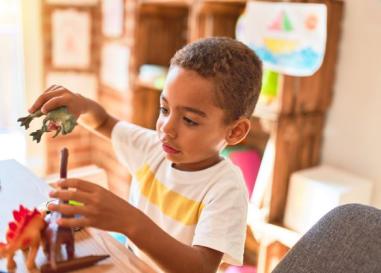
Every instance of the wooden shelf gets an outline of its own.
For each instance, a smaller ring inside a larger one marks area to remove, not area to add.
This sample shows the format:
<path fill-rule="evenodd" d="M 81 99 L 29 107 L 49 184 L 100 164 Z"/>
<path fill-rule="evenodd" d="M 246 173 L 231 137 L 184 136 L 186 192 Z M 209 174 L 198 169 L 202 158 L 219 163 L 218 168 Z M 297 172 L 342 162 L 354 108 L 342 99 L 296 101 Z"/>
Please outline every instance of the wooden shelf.
<path fill-rule="evenodd" d="M 140 0 L 138 3 L 141 5 L 148 4 L 157 5 L 174 6 L 178 6 L 191 7 L 192 5 L 197 3 L 199 1 L 193 0 Z M 198 3 L 205 4 L 224 4 L 222 5 L 229 4 L 246 4 L 247 0 L 204 0 Z"/>
<path fill-rule="evenodd" d="M 246 5 L 246 1 L 224 0 L 221 1 L 217 0 L 207 0 L 199 2 L 199 7 L 201 7 L 200 12 L 220 14 L 228 15 L 235 14 L 233 15 L 238 15 L 242 14 Z"/>
<path fill-rule="evenodd" d="M 194 0 L 143 0 L 139 1 L 140 6 L 141 5 L 152 5 L 169 6 L 186 7 L 190 7 L 192 4 Z"/>
<path fill-rule="evenodd" d="M 247 0 L 205 0 L 202 2 L 207 3 L 214 3 L 231 4 L 245 4 L 246 6 Z"/>
<path fill-rule="evenodd" d="M 161 89 L 156 87 L 152 84 L 148 83 L 138 80 L 137 79 L 134 83 L 134 89 L 145 89 L 154 90 L 160 92 L 163 90 Z"/>
<path fill-rule="evenodd" d="M 253 116 L 258 118 L 267 120 L 274 121 L 278 120 L 279 114 L 271 108 L 264 105 L 257 104 L 257 105 L 254 111 Z"/>
<path fill-rule="evenodd" d="M 142 5 L 137 9 L 135 34 L 132 60 L 135 65 L 135 69 L 134 73 L 138 74 L 138 69 L 144 64 L 153 64 L 166 67 L 169 66 L 170 60 L 177 50 L 183 47 L 187 42 L 188 20 L 189 8 L 185 6 L 177 6 L 175 5 L 163 7 L 155 1 L 152 1 Z"/>
<path fill-rule="evenodd" d="M 126 119 L 148 128 L 154 128 L 156 119 L 159 114 L 160 89 L 152 84 L 138 80 L 139 68 L 145 64 L 153 64 L 167 67 L 174 53 L 188 43 L 205 37 L 220 36 L 235 37 L 237 20 L 243 13 L 248 0 L 142 0 L 132 1 L 124 0 L 125 8 L 125 27 L 122 37 L 111 39 L 101 35 L 101 2 L 89 8 L 85 6 L 81 9 L 89 10 L 93 22 L 91 31 L 92 39 L 91 49 L 93 58 L 89 72 L 98 73 L 101 64 L 99 48 L 110 41 L 128 46 L 130 50 L 129 69 L 131 83 L 128 89 L 121 92 L 106 86 L 100 81 L 98 96 L 100 102 L 114 115 L 122 119 Z M 278 96 L 272 104 L 259 102 L 252 116 L 252 129 L 247 139 L 248 143 L 263 153 L 269 142 L 274 149 L 269 168 L 271 173 L 265 182 L 271 187 L 261 205 L 267 209 L 267 222 L 256 228 L 265 231 L 263 244 L 273 241 L 291 247 L 298 238 L 298 234 L 274 224 L 282 222 L 287 195 L 289 177 L 295 171 L 319 164 L 323 129 L 327 111 L 331 100 L 343 7 L 342 1 L 334 0 L 319 0 L 313 2 L 324 3 L 328 9 L 327 42 L 324 62 L 319 70 L 311 77 L 299 77 L 285 76 L 280 79 Z M 88 160 L 77 165 L 94 163 L 94 154 L 104 154 L 105 150 L 110 153 L 105 163 L 97 159 L 95 162 L 105 167 L 111 179 L 110 186 L 116 189 L 126 178 L 123 167 L 113 168 L 112 149 L 104 143 L 97 140 L 101 145 L 92 144 L 75 151 L 76 157 Z M 44 48 L 45 73 L 53 71 L 51 63 L 52 40 L 51 15 L 57 7 L 43 2 L 43 27 L 45 35 Z M 56 146 L 66 143 L 51 141 L 48 145 L 48 159 L 56 156 Z M 81 134 L 69 138 L 70 142 L 86 139 Z M 55 172 L 57 166 L 49 164 L 49 170 Z M 269 272 L 268 268 L 258 269 L 258 273 Z M 265 250 L 270 257 L 273 252 Z"/>

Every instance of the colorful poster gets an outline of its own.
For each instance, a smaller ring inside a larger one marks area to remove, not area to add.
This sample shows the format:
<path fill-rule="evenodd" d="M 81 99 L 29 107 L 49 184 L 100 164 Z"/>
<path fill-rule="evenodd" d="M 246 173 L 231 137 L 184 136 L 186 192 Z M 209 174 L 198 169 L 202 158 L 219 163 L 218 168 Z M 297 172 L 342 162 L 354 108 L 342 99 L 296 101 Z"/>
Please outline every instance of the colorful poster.
<path fill-rule="evenodd" d="M 327 10 L 325 4 L 303 3 L 278 3 L 268 2 L 252 1 L 248 3 L 245 11 L 238 21 L 236 31 L 237 39 L 245 43 L 256 52 L 263 61 L 265 67 L 284 74 L 296 76 L 309 76 L 315 73 L 319 68 L 323 62 L 326 44 L 327 28 Z"/>
<path fill-rule="evenodd" d="M 59 68 L 69 68 L 88 69 L 90 64 L 90 36 L 91 24 L 89 12 L 74 10 L 76 9 L 56 9 L 52 15 L 52 62 L 54 67 Z"/>

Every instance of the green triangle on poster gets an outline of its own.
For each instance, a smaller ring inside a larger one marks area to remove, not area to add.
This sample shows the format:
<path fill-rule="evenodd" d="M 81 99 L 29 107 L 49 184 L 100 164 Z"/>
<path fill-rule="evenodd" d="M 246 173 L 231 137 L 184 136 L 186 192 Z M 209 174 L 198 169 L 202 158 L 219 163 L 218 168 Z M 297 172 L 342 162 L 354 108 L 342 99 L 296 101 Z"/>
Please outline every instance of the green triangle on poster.
<path fill-rule="evenodd" d="M 282 28 L 283 30 L 287 32 L 291 32 L 293 30 L 293 26 L 290 19 L 289 18 L 286 13 L 283 13 Z"/>

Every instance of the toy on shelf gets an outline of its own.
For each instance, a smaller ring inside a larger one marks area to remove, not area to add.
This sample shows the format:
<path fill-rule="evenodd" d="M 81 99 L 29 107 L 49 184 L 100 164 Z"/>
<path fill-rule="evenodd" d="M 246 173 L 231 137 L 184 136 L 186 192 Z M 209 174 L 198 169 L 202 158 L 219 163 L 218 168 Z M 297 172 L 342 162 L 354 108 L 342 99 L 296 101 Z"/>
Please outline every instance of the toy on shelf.
<path fill-rule="evenodd" d="M 8 230 L 6 234 L 6 243 L 0 243 L 0 258 L 7 258 L 7 266 L 8 270 L 12 270 L 16 268 L 16 264 L 14 260 L 15 252 L 20 249 L 23 250 L 28 250 L 26 265 L 29 270 L 35 267 L 35 263 L 34 263 L 41 239 L 41 232 L 45 227 L 46 225 L 43 214 L 36 209 L 30 210 L 20 205 L 19 210 L 13 211 L 14 221 L 10 222 Z"/>
<path fill-rule="evenodd" d="M 20 122 L 20 126 L 24 126 L 27 130 L 31 122 L 34 118 L 38 118 L 44 115 L 47 116 L 43 119 L 43 123 L 41 129 L 35 131 L 30 134 L 37 143 L 39 143 L 44 132 L 49 132 L 54 131 L 57 133 L 52 137 L 56 137 L 60 132 L 64 135 L 69 134 L 74 128 L 77 124 L 75 116 L 68 111 L 66 107 L 60 107 L 45 114 L 40 111 L 42 110 L 37 110 L 37 111 L 25 117 L 21 117 L 16 121 Z"/>

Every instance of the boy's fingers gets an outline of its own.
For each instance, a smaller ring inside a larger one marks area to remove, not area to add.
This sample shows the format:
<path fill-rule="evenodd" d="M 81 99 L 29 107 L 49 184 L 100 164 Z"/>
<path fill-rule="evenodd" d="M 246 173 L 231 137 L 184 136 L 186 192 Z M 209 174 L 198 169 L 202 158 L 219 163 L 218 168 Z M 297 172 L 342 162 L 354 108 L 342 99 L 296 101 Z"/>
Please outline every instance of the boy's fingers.
<path fill-rule="evenodd" d="M 45 89 L 44 93 L 48 93 L 48 92 L 56 90 L 62 88 L 60 85 L 54 85 L 50 86 L 46 91 Z"/>
<path fill-rule="evenodd" d="M 42 93 L 46 93 L 52 90 L 54 90 L 58 88 L 60 86 L 56 85 L 52 85 Z"/>
<path fill-rule="evenodd" d="M 58 186 L 61 187 L 75 188 L 84 192 L 90 193 L 95 191 L 98 187 L 96 184 L 86 181 L 78 179 L 72 178 L 71 179 L 69 178 L 70 179 L 59 180 L 57 183 Z"/>
<path fill-rule="evenodd" d="M 46 91 L 41 95 L 38 98 L 34 103 L 28 110 L 30 113 L 34 113 L 34 112 L 42 107 L 45 103 L 46 102 L 55 97 L 60 95 L 65 92 L 65 89 L 64 89 L 60 87 L 56 87 L 53 89 L 49 89 Z"/>
<path fill-rule="evenodd" d="M 90 220 L 89 222 L 88 218 L 81 216 L 82 217 L 74 218 L 61 218 L 57 220 L 57 222 L 60 226 L 67 227 L 72 227 L 70 228 L 77 227 L 86 227 L 90 225 Z"/>
<path fill-rule="evenodd" d="M 65 106 L 67 103 L 67 102 L 64 96 L 60 96 L 57 94 L 53 94 L 54 97 L 50 99 L 42 106 L 41 111 L 44 113 L 46 113 L 57 108 L 61 106 Z"/>
<path fill-rule="evenodd" d="M 76 214 L 85 215 L 87 214 L 87 211 L 85 207 L 83 206 L 74 206 L 66 204 L 56 204 L 52 203 L 48 205 L 48 209 L 51 211 L 57 211 L 62 213 L 63 214 L 67 215 L 71 215 L 71 216 Z"/>
<path fill-rule="evenodd" d="M 51 191 L 49 194 L 49 196 L 53 198 L 57 198 L 61 200 L 66 201 L 72 200 L 86 204 L 92 203 L 91 202 L 91 195 L 88 193 L 81 191 L 61 190 L 57 190 L 55 191 Z"/>

